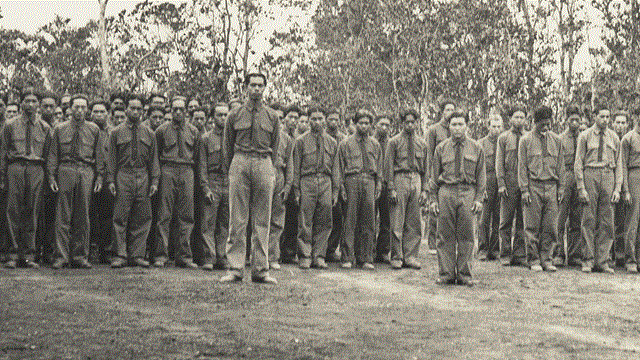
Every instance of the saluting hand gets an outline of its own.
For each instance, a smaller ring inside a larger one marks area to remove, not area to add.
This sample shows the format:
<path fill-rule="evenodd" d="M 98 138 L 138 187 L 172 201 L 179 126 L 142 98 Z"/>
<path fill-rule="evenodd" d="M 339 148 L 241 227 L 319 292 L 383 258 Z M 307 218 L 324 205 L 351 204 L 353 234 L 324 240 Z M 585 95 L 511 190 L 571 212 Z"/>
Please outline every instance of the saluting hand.
<path fill-rule="evenodd" d="M 158 187 L 157 185 L 151 185 L 149 189 L 149 197 L 151 197 L 157 193 Z"/>
<path fill-rule="evenodd" d="M 108 188 L 111 194 L 115 197 L 116 195 L 116 187 L 115 183 L 109 183 Z"/>

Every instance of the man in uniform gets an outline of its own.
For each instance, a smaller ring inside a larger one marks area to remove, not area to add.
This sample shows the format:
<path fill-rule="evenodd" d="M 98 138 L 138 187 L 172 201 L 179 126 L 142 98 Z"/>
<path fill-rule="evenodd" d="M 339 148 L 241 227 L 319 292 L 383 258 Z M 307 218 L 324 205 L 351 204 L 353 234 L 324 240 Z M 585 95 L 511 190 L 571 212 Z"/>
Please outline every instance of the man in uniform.
<path fill-rule="evenodd" d="M 285 220 L 283 234 L 281 238 L 280 251 L 280 262 L 285 264 L 290 263 L 295 263 L 297 254 L 298 219 L 299 207 L 294 198 L 294 193 L 290 191 L 287 199 L 285 199 Z M 283 127 L 285 132 L 291 139 L 292 145 L 296 140 L 296 127 L 301 111 L 297 106 L 291 104 L 284 112 Z"/>
<path fill-rule="evenodd" d="M 193 254 L 193 258 L 198 262 L 202 261 L 203 264 L 205 255 L 202 251 L 204 250 L 204 240 L 202 232 L 202 224 L 204 216 L 204 203 L 203 205 L 204 196 L 203 189 L 196 183 L 194 186 L 194 227 L 191 236 L 191 243 Z M 206 131 L 205 128 L 205 124 L 207 120 L 207 112 L 205 108 L 198 105 L 190 108 L 189 112 L 190 116 L 189 119 L 190 123 L 198 129 L 200 136 L 203 136 Z M 192 99 L 189 103 L 195 102 L 199 104 L 198 99 Z"/>
<path fill-rule="evenodd" d="M 230 113 L 224 130 L 223 145 L 226 167 L 229 171 L 230 225 L 230 247 L 227 254 L 230 266 L 228 273 L 219 280 L 223 282 L 234 282 L 243 280 L 246 254 L 246 236 L 247 220 L 251 216 L 252 236 L 252 254 L 251 259 L 252 281 L 274 284 L 278 282 L 269 274 L 268 251 L 272 200 L 276 176 L 275 169 L 277 153 L 280 140 L 280 121 L 274 111 L 263 103 L 262 97 L 266 84 L 266 76 L 259 73 L 251 73 L 246 76 L 245 83 L 248 99 L 243 105 Z"/>
<path fill-rule="evenodd" d="M 159 200 L 159 191 L 156 192 L 151 198 L 152 226 L 146 241 L 147 245 L 146 258 L 151 258 L 158 239 L 158 229 L 157 225 L 158 217 L 158 210 L 160 205 Z M 154 139 L 155 137 L 155 132 L 160 125 L 164 123 L 165 111 L 165 106 L 150 105 L 149 109 L 147 111 L 147 115 L 143 124 L 149 127 L 154 133 Z M 124 109 L 120 109 L 117 111 L 112 110 L 112 117 L 118 116 L 124 118 L 119 122 L 121 123 L 126 120 L 126 114 Z M 152 99 L 158 99 L 158 97 L 152 97 Z"/>
<path fill-rule="evenodd" d="M 497 139 L 503 130 L 503 122 L 502 117 L 498 114 L 489 115 L 489 134 L 479 141 L 485 154 L 486 180 L 486 195 L 483 206 L 483 210 L 479 226 L 479 242 L 478 246 L 479 250 L 479 260 L 492 260 L 499 259 L 499 236 L 498 238 L 500 215 L 500 199 L 498 195 L 498 187 L 495 169 L 495 158 Z"/>
<path fill-rule="evenodd" d="M 582 233 L 584 240 L 582 272 L 600 271 L 606 273 L 615 273 L 608 263 L 610 250 L 613 242 L 614 230 L 614 217 L 612 203 L 617 203 L 620 199 L 620 191 L 622 184 L 622 168 L 618 163 L 620 144 L 619 140 L 614 131 L 608 128 L 610 117 L 610 110 L 605 106 L 598 106 L 593 113 L 595 117 L 595 124 L 579 135 L 574 168 L 580 201 L 584 203 L 582 218 Z"/>
<path fill-rule="evenodd" d="M 626 271 L 630 273 L 637 273 L 640 260 L 640 241 L 638 227 L 640 220 L 640 120 L 640 108 L 636 108 L 633 114 L 633 119 L 634 128 L 622 137 L 620 148 L 619 165 L 622 171 L 624 199 L 628 206 L 626 217 L 624 244 L 624 258 Z"/>
<path fill-rule="evenodd" d="M 380 196 L 376 201 L 376 211 L 379 221 L 379 227 L 376 244 L 376 256 L 375 261 L 381 263 L 390 263 L 390 258 L 391 244 L 389 190 L 387 183 L 388 179 L 383 177 L 381 185 L 382 187 Z M 376 125 L 375 138 L 380 144 L 382 152 L 382 159 L 385 159 L 385 153 L 390 135 L 392 119 L 391 115 L 381 115 L 377 117 Z M 417 234 L 421 234 L 420 229 Z"/>
<path fill-rule="evenodd" d="M 102 142 L 99 128 L 94 122 L 85 121 L 88 111 L 88 100 L 85 95 L 77 94 L 70 99 L 72 119 L 56 126 L 53 133 L 47 166 L 50 186 L 52 191 L 58 194 L 56 208 L 56 250 L 53 268 L 58 269 L 72 261 L 80 268 L 91 268 L 91 264 L 88 260 L 90 245 L 90 232 L 89 207 L 92 189 L 94 193 L 100 192 L 102 188 L 104 165 L 103 153 L 100 149 Z"/>
<path fill-rule="evenodd" d="M 370 111 L 362 109 L 357 111 L 354 120 L 356 128 L 356 133 L 345 140 L 339 145 L 336 165 L 334 171 L 340 176 L 339 181 L 342 196 L 346 195 L 347 210 L 344 226 L 344 238 L 342 252 L 342 268 L 352 268 L 354 261 L 358 264 L 362 264 L 363 269 L 370 270 L 375 269 L 373 264 L 375 248 L 375 201 L 379 196 L 381 188 L 381 156 L 382 152 L 379 143 L 368 134 L 371 123 L 375 117 Z"/>
<path fill-rule="evenodd" d="M 433 157 L 436 146 L 445 139 L 449 137 L 449 127 L 448 120 L 450 115 L 452 114 L 456 107 L 456 103 L 451 100 L 444 100 L 441 104 L 440 110 L 441 110 L 439 121 L 430 127 L 427 131 L 426 139 L 429 153 L 429 158 Z M 426 227 L 429 248 L 430 253 L 435 254 L 436 252 L 436 217 L 430 214 L 428 217 Z"/>
<path fill-rule="evenodd" d="M 337 203 L 333 206 L 332 210 L 333 224 L 331 233 L 328 241 L 327 254 L 324 260 L 331 262 L 339 262 L 340 258 L 337 252 L 343 236 L 343 224 L 345 205 L 342 196 L 338 196 Z M 327 112 L 326 125 L 326 133 L 336 140 L 336 144 L 339 145 L 348 136 L 338 128 L 341 121 L 341 117 L 339 111 L 334 108 Z"/>
<path fill-rule="evenodd" d="M 526 123 L 526 112 L 524 108 L 514 107 L 509 110 L 508 115 L 510 119 L 511 129 L 501 134 L 498 138 L 497 142 L 495 166 L 498 186 L 498 193 L 500 197 L 500 223 L 499 227 L 501 256 L 502 265 L 526 266 L 526 252 L 523 233 L 524 232 L 523 213 L 521 203 L 521 194 L 517 178 L 518 161 L 517 152 L 519 141 L 523 134 L 523 130 Z M 515 219 L 515 235 L 511 244 L 514 221 Z"/>
<path fill-rule="evenodd" d="M 38 110 L 40 103 L 40 96 L 32 89 L 26 89 L 21 96 L 22 115 L 6 124 L 2 131 L 0 169 L 0 187 L 8 185 L 7 202 L 7 208 L 9 255 L 10 259 L 4 266 L 8 268 L 15 268 L 19 260 L 24 262 L 27 267 L 38 269 L 39 265 L 35 262 L 36 238 L 39 211 L 41 204 L 45 162 L 51 137 L 49 125 L 41 119 Z"/>
<path fill-rule="evenodd" d="M 553 113 L 549 107 L 543 106 L 534 112 L 535 128 L 523 136 L 520 141 L 518 151 L 518 182 L 522 195 L 522 201 L 524 208 L 524 215 L 525 237 L 527 246 L 528 262 L 532 271 L 538 272 L 543 270 L 552 272 L 558 270 L 551 262 L 553 250 L 557 243 L 557 229 L 558 205 L 564 193 L 565 168 L 561 138 L 550 130 Z"/>
<path fill-rule="evenodd" d="M 484 152 L 482 146 L 467 136 L 466 126 L 468 119 L 467 113 L 460 111 L 454 111 L 449 118 L 451 136 L 438 145 L 435 150 L 432 164 L 433 168 L 430 183 L 432 199 L 431 210 L 437 217 L 439 278 L 435 282 L 442 285 L 449 284 L 472 285 L 472 266 L 474 242 L 474 225 L 475 217 L 482 212 L 486 180 Z"/>
<path fill-rule="evenodd" d="M 183 97 L 176 97 L 171 101 L 172 122 L 167 122 L 159 126 L 155 133 L 158 151 L 158 156 L 161 167 L 160 184 L 160 206 L 158 218 L 158 237 L 154 254 L 154 267 L 164 267 L 169 257 L 169 242 L 171 238 L 171 224 L 173 218 L 177 218 L 177 241 L 174 245 L 176 265 L 181 267 L 194 269 L 198 267 L 193 261 L 190 241 L 194 223 L 194 186 L 206 186 L 207 181 L 200 154 L 201 144 L 201 137 L 196 127 L 190 124 L 186 117 L 186 102 Z"/>
<path fill-rule="evenodd" d="M 152 225 L 151 204 L 150 197 L 156 193 L 158 188 L 159 169 L 155 133 L 148 127 L 141 124 L 144 102 L 143 98 L 132 94 L 125 102 L 126 106 L 127 121 L 120 124 L 111 132 L 109 142 L 110 154 L 107 169 L 106 181 L 109 191 L 115 198 L 115 205 L 113 218 L 114 240 L 114 256 L 111 260 L 111 267 L 116 268 L 123 267 L 128 260 L 135 265 L 148 268 L 149 262 L 144 259 L 146 251 L 146 242 Z"/>
<path fill-rule="evenodd" d="M 563 266 L 566 262 L 570 267 L 581 264 L 583 247 L 580 232 L 582 205 L 578 198 L 577 184 L 574 172 L 575 157 L 580 124 L 582 118 L 580 109 L 574 105 L 569 105 L 565 112 L 567 128 L 560 136 L 562 142 L 565 168 L 565 192 L 563 195 L 563 200 L 559 205 L 558 228 L 558 243 L 553 261 L 553 266 Z"/>
<path fill-rule="evenodd" d="M 407 110 L 400 117 L 404 130 L 389 140 L 383 167 L 389 194 L 389 201 L 391 205 L 391 256 L 390 260 L 392 268 L 400 269 L 403 265 L 414 269 L 420 269 L 421 265 L 417 259 L 421 238 L 421 204 L 425 203 L 427 197 L 428 183 L 427 171 L 428 167 L 427 144 L 416 134 L 418 114 L 415 110 Z"/>
<path fill-rule="evenodd" d="M 611 250 L 612 263 L 619 267 L 624 267 L 626 263 L 625 258 L 625 249 L 624 232 L 625 220 L 628 207 L 627 203 L 624 201 L 619 201 L 614 208 L 614 243 Z M 612 115 L 612 127 L 619 139 L 622 139 L 628 131 L 629 114 L 627 111 L 621 110 Z M 624 188 L 621 194 L 621 199 L 625 198 L 626 192 Z"/>
<path fill-rule="evenodd" d="M 293 184 L 296 202 L 300 205 L 299 221 L 298 254 L 300 268 L 307 269 L 312 265 L 316 268 L 323 269 L 327 268 L 325 257 L 327 253 L 327 244 L 333 224 L 332 215 L 332 207 L 337 201 L 338 190 L 337 186 L 338 180 L 335 173 L 332 174 L 337 148 L 337 142 L 324 131 L 325 111 L 317 107 L 313 107 L 309 110 L 310 118 L 310 130 L 296 140 L 293 155 Z"/>

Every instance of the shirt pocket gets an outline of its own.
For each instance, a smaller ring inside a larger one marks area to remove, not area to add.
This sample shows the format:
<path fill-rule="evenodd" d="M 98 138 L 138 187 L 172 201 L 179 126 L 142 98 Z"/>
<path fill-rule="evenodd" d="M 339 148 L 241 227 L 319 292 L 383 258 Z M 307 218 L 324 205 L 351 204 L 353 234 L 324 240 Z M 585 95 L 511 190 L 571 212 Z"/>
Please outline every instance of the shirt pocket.
<path fill-rule="evenodd" d="M 80 136 L 81 150 L 81 156 L 85 158 L 93 158 L 94 156 L 94 146 L 96 138 L 96 136 L 92 133 L 88 131 Z"/>
<path fill-rule="evenodd" d="M 209 169 L 213 168 L 219 165 L 221 157 L 221 147 L 219 143 L 214 143 L 216 144 L 210 144 L 207 148 L 207 165 Z"/>
<path fill-rule="evenodd" d="M 260 121 L 260 129 L 258 132 L 258 141 L 262 148 L 271 148 L 272 144 L 271 141 L 274 130 L 274 124 L 269 118 L 265 116 L 265 118 Z"/>
<path fill-rule="evenodd" d="M 363 166 L 362 162 L 361 151 L 358 143 L 356 143 L 355 146 L 351 146 L 346 149 L 349 152 L 346 154 L 347 158 L 347 171 L 357 171 L 361 170 Z"/>
<path fill-rule="evenodd" d="M 315 168 L 317 164 L 317 148 L 312 146 L 304 146 L 303 153 L 303 157 L 302 166 L 303 170 L 310 170 Z"/>
<path fill-rule="evenodd" d="M 468 182 L 472 183 L 476 183 L 476 172 L 478 157 L 475 153 L 464 153 L 463 158 L 464 166 L 464 170 L 465 176 Z"/>
<path fill-rule="evenodd" d="M 40 157 L 40 155 L 41 157 L 43 152 L 46 139 L 46 135 L 44 131 L 40 129 L 39 129 L 35 131 L 32 144 L 32 147 L 34 154 Z"/>
<path fill-rule="evenodd" d="M 530 175 L 534 177 L 539 177 L 542 172 L 543 164 L 543 158 L 542 154 L 541 149 L 533 148 L 529 148 L 527 154 L 527 165 L 529 173 L 525 175 Z"/>
<path fill-rule="evenodd" d="M 25 153 L 26 135 L 24 131 L 20 129 L 16 126 L 13 127 L 13 131 L 12 138 L 13 146 L 17 152 L 21 154 Z"/>
<path fill-rule="evenodd" d="M 70 129 L 66 129 L 64 130 L 60 130 L 58 139 L 59 137 L 60 153 L 63 154 L 71 154 L 72 148 L 73 132 L 74 131 Z"/>
<path fill-rule="evenodd" d="M 455 147 L 450 151 L 444 151 L 441 156 L 441 173 L 445 173 L 450 175 L 448 176 L 453 176 L 455 173 Z"/>

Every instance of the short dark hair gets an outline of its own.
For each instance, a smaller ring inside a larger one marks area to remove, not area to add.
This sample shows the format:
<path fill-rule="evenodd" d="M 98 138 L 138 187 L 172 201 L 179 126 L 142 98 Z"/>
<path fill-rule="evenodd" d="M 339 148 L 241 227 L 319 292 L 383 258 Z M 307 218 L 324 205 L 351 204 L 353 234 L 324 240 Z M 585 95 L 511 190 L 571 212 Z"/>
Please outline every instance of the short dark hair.
<path fill-rule="evenodd" d="M 565 114 L 567 118 L 568 118 L 574 115 L 582 116 L 582 112 L 580 108 L 577 105 L 573 104 L 566 107 Z"/>
<path fill-rule="evenodd" d="M 51 92 L 44 92 L 41 97 L 41 101 L 45 99 L 53 99 L 56 106 L 57 106 L 59 102 L 59 98 L 58 97 L 55 93 Z"/>
<path fill-rule="evenodd" d="M 469 116 L 468 112 L 461 109 L 456 109 L 453 113 L 448 116 L 447 120 L 449 123 L 451 119 L 456 118 L 464 118 L 466 124 L 467 123 L 468 125 L 469 121 Z"/>
<path fill-rule="evenodd" d="M 127 106 L 128 107 L 130 102 L 134 100 L 139 100 L 142 106 L 146 105 L 145 97 L 140 94 L 129 94 L 124 101 L 125 101 L 125 106 Z"/>
<path fill-rule="evenodd" d="M 94 100 L 89 106 L 89 110 L 93 112 L 93 108 L 97 105 L 103 105 L 105 108 L 107 112 L 109 112 L 111 107 L 109 102 L 106 102 L 108 101 L 101 99 L 97 99 L 99 100 Z"/>
<path fill-rule="evenodd" d="M 595 101 L 594 103 L 593 110 L 593 114 L 594 116 L 599 114 L 601 110 L 609 110 L 610 112 L 610 108 L 608 104 L 604 101 Z"/>
<path fill-rule="evenodd" d="M 613 114 L 612 119 L 615 119 L 616 117 L 623 116 L 628 120 L 629 120 L 629 116 L 630 114 L 628 111 L 624 110 L 618 110 Z"/>
<path fill-rule="evenodd" d="M 72 107 L 76 99 L 84 99 L 87 103 L 88 105 L 90 102 L 88 96 L 84 94 L 80 93 L 79 93 L 71 96 L 71 98 L 69 102 L 69 106 Z"/>
<path fill-rule="evenodd" d="M 535 110 L 534 115 L 534 122 L 539 122 L 547 119 L 551 119 L 553 116 L 553 112 L 551 108 L 547 106 L 542 106 Z"/>
<path fill-rule="evenodd" d="M 323 114 L 326 118 L 326 112 L 321 106 L 317 105 L 312 105 L 314 106 L 309 107 L 308 112 L 307 110 L 309 116 L 314 112 L 319 112 Z"/>
<path fill-rule="evenodd" d="M 147 111 L 147 115 L 150 116 L 154 111 L 158 111 L 162 112 L 163 116 L 166 113 L 165 108 L 161 106 L 153 105 L 154 106 L 150 106 Z"/>
<path fill-rule="evenodd" d="M 375 115 L 370 111 L 366 109 L 359 109 L 355 114 L 353 118 L 353 124 L 357 124 L 361 118 L 368 117 L 372 122 L 375 118 Z"/>
<path fill-rule="evenodd" d="M 219 102 L 210 108 L 209 113 L 209 117 L 214 117 L 215 115 L 216 108 L 219 107 L 223 106 L 229 108 L 230 108 L 230 105 L 228 103 L 224 102 Z"/>
<path fill-rule="evenodd" d="M 24 88 L 20 93 L 20 102 L 24 101 L 24 100 L 27 96 L 32 95 L 36 97 L 39 102 L 41 99 L 41 94 L 38 92 L 37 92 L 35 88 L 31 87 L 26 87 L 28 88 Z"/>
<path fill-rule="evenodd" d="M 117 111 L 127 112 L 126 111 L 126 109 L 122 106 L 118 106 L 120 105 L 116 106 L 110 109 L 112 110 L 110 111 L 112 115 Z"/>
<path fill-rule="evenodd" d="M 166 99 L 167 100 L 165 96 L 159 93 L 151 93 L 147 99 L 149 104 L 150 103 L 151 103 L 153 99 L 153 98 L 158 97 L 162 98 L 164 102 L 165 101 L 166 103 Z"/>
<path fill-rule="evenodd" d="M 441 118 L 444 111 L 444 108 L 449 104 L 454 106 L 454 108 L 457 108 L 458 106 L 456 101 L 450 98 L 445 98 L 438 102 L 439 109 L 438 114 L 438 121 Z"/>
<path fill-rule="evenodd" d="M 248 73 L 245 78 L 244 81 L 245 85 L 247 85 L 249 84 L 252 77 L 259 77 L 263 79 L 265 86 L 267 82 L 267 76 L 262 73 L 254 72 L 252 73 Z"/>
<path fill-rule="evenodd" d="M 333 107 L 334 108 L 330 108 L 326 113 L 326 115 L 327 117 L 333 114 L 337 114 L 340 119 L 342 117 L 340 112 L 337 108 Z"/>
<path fill-rule="evenodd" d="M 506 113 L 507 116 L 505 117 L 510 118 L 517 112 L 522 112 L 526 117 L 527 112 L 524 106 L 522 105 L 514 105 L 509 107 Z"/>
<path fill-rule="evenodd" d="M 115 99 L 119 99 L 123 100 L 123 102 L 125 101 L 127 97 L 125 93 L 121 92 L 116 92 L 110 95 L 109 102 L 112 103 Z"/>
<path fill-rule="evenodd" d="M 302 112 L 301 109 L 297 106 L 292 104 L 293 105 L 288 106 L 284 112 L 284 117 L 285 117 L 291 112 L 297 112 L 299 116 Z"/>
<path fill-rule="evenodd" d="M 415 120 L 415 121 L 419 121 L 420 118 L 418 112 L 414 109 L 405 109 L 400 115 L 400 119 L 403 123 L 405 121 L 407 116 L 412 114 Z"/>

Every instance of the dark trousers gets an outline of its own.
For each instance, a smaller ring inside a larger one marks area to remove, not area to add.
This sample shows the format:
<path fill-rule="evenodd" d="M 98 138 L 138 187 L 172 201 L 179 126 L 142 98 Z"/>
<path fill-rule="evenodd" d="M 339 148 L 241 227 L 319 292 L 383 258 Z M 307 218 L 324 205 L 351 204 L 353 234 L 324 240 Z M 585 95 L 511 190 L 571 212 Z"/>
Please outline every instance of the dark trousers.
<path fill-rule="evenodd" d="M 474 226 L 475 216 L 472 211 L 475 189 L 467 185 L 446 185 L 439 188 L 438 196 L 439 212 L 437 217 L 438 241 L 437 250 L 440 278 L 446 282 L 450 282 L 457 279 L 470 282 L 471 278 L 474 242 Z"/>
<path fill-rule="evenodd" d="M 391 249 L 391 207 L 389 201 L 389 191 L 387 185 L 383 184 L 381 190 L 380 197 L 376 200 L 375 205 L 376 212 L 378 216 L 378 222 L 379 226 L 376 244 L 376 260 L 383 260 L 385 256 L 389 256 Z M 421 234 L 420 227 L 417 234 Z"/>
<path fill-rule="evenodd" d="M 557 222 L 558 214 L 557 191 L 557 186 L 556 182 L 540 182 L 529 179 L 529 184 L 531 203 L 524 207 L 524 213 L 525 239 L 527 247 L 528 263 L 531 265 L 550 264 L 553 250 L 557 242 Z"/>
<path fill-rule="evenodd" d="M 581 229 L 582 205 L 579 200 L 575 177 L 573 171 L 564 174 L 568 180 L 565 188 L 564 201 L 559 204 L 558 229 L 558 244 L 555 255 L 570 264 L 579 264 L 582 260 L 582 253 L 584 246 L 584 242 L 581 233 Z"/>
<path fill-rule="evenodd" d="M 49 182 L 45 178 L 43 187 L 43 191 L 40 214 L 38 217 L 38 226 L 36 238 L 36 256 L 39 261 L 47 263 L 50 263 L 54 252 L 55 236 L 55 224 L 56 202 L 56 194 L 51 191 Z"/>
<path fill-rule="evenodd" d="M 120 169 L 117 174 L 116 179 L 116 194 L 113 220 L 113 224 L 115 244 L 114 248 L 116 256 L 124 259 L 129 258 L 144 258 L 147 240 L 152 224 L 151 205 L 151 201 L 148 195 L 149 189 L 149 177 L 146 169 Z"/>
<path fill-rule="evenodd" d="M 625 260 L 626 264 L 638 264 L 640 261 L 640 233 L 638 230 L 640 219 L 640 168 L 635 168 L 628 171 L 628 182 L 635 185 L 629 186 L 629 190 L 631 197 L 631 205 L 626 213 L 625 240 Z"/>
<path fill-rule="evenodd" d="M 199 184 L 194 183 L 194 226 L 191 234 L 190 243 L 193 258 L 194 262 L 202 264 L 205 256 L 204 252 L 205 246 L 205 242 L 203 236 L 202 229 L 204 218 L 204 203 L 205 201 L 203 192 Z"/>
<path fill-rule="evenodd" d="M 204 263 L 223 265 L 227 259 L 227 247 L 229 232 L 229 188 L 224 175 L 216 173 L 209 173 L 208 178 L 209 187 L 213 194 L 213 202 L 204 206 L 204 218 L 202 224 L 202 232 L 205 246 L 203 250 L 204 258 Z"/>
<path fill-rule="evenodd" d="M 420 204 L 421 184 L 421 176 L 417 173 L 399 173 L 394 175 L 394 182 L 396 187 L 397 199 L 396 203 L 391 205 L 391 260 L 417 260 L 421 238 L 421 224 L 420 220 L 421 212 Z"/>
<path fill-rule="evenodd" d="M 90 256 L 92 262 L 107 262 L 115 252 L 113 233 L 114 196 L 109 191 L 108 186 L 104 185 L 100 192 L 92 194 L 90 206 L 91 235 Z"/>
<path fill-rule="evenodd" d="M 282 194 L 283 194 L 285 182 L 284 174 L 282 168 L 276 168 L 276 180 L 272 200 L 269 240 L 269 261 L 274 262 L 279 261 L 281 252 L 280 246 L 285 224 L 286 212 L 286 208 Z"/>
<path fill-rule="evenodd" d="M 515 174 L 505 174 L 505 180 L 507 192 L 507 197 L 502 197 L 500 201 L 500 222 L 499 229 L 501 248 L 501 257 L 511 257 L 511 262 L 515 261 L 526 262 L 526 257 L 524 237 L 524 233 L 523 212 L 521 200 L 521 193 L 517 183 L 517 178 Z M 512 245 L 512 232 L 514 233 Z M 515 224 L 515 231 L 513 228 Z"/>
<path fill-rule="evenodd" d="M 332 228 L 333 221 L 332 216 L 332 182 L 329 176 L 322 174 L 303 176 L 300 183 L 300 202 L 298 248 L 299 259 L 310 259 L 315 260 L 319 258 L 325 258 L 327 251 L 327 244 Z"/>
<path fill-rule="evenodd" d="M 94 169 L 87 165 L 82 164 L 64 163 L 59 166 L 58 173 L 58 185 L 59 189 L 56 206 L 56 251 L 55 258 L 64 260 L 66 262 L 84 260 L 88 260 L 90 245 L 90 227 L 89 206 L 93 188 L 94 176 Z"/>
<path fill-rule="evenodd" d="M 295 199 L 294 191 L 291 191 L 285 202 L 285 219 L 283 233 L 280 244 L 280 260 L 283 262 L 290 262 L 295 259 L 297 252 L 298 221 L 299 206 L 296 204 Z"/>
<path fill-rule="evenodd" d="M 194 174 L 192 166 L 186 165 L 164 164 L 161 168 L 160 191 L 160 208 L 158 218 L 158 231 L 159 237 L 156 242 L 156 248 L 154 252 L 154 256 L 156 260 L 167 260 L 169 256 L 169 245 L 172 238 L 171 225 L 173 218 L 177 218 L 177 239 L 171 242 L 174 244 L 176 263 L 183 263 L 192 260 L 192 254 L 190 244 L 191 235 L 194 224 L 194 206 L 193 202 L 194 192 Z"/>
<path fill-rule="evenodd" d="M 484 202 L 483 210 L 479 226 L 479 241 L 478 248 L 479 252 L 486 254 L 489 259 L 495 259 L 499 258 L 500 247 L 499 240 L 500 208 L 500 198 L 498 195 L 498 187 L 495 172 L 487 172 L 486 192 L 487 196 Z"/>
<path fill-rule="evenodd" d="M 373 263 L 375 240 L 375 208 L 374 204 L 375 192 L 375 180 L 371 175 L 359 174 L 357 175 L 348 175 L 345 181 L 347 207 L 344 228 L 345 233 L 342 248 L 342 261 L 346 262 L 367 263 Z"/>
<path fill-rule="evenodd" d="M 9 255 L 13 260 L 24 259 L 31 261 L 35 260 L 36 240 L 36 236 L 44 176 L 43 164 L 39 163 L 21 162 L 15 162 L 8 165 L 7 174 L 8 191 L 7 206 L 7 220 L 9 232 L 8 240 L 9 246 Z"/>
<path fill-rule="evenodd" d="M 613 243 L 614 231 L 614 221 L 613 206 L 611 199 L 613 193 L 615 176 L 613 170 L 606 168 L 584 168 L 584 178 L 585 188 L 589 196 L 589 203 L 583 206 L 582 221 L 582 232 L 585 242 L 583 264 L 589 267 L 595 266 L 599 268 L 603 267 L 608 261 L 611 247 Z"/>
<path fill-rule="evenodd" d="M 614 262 L 620 264 L 625 263 L 625 241 L 624 239 L 626 214 L 629 208 L 622 197 L 620 200 L 614 207 L 614 242 L 611 251 L 611 257 Z M 637 183 L 631 186 L 636 188 L 639 184 Z M 633 191 L 631 188 L 629 191 Z"/>

